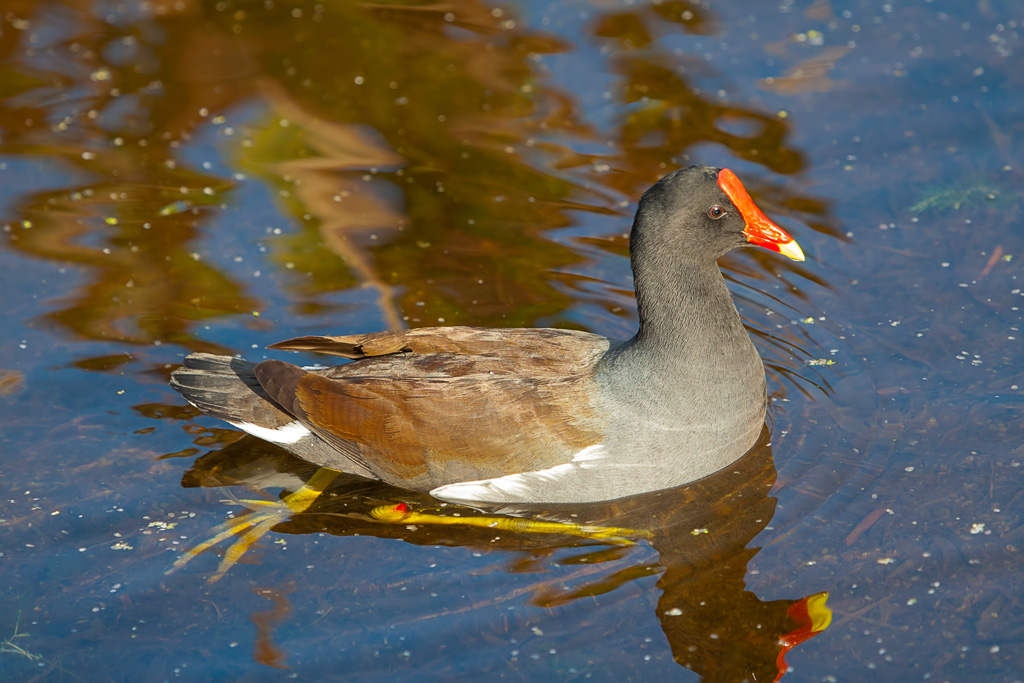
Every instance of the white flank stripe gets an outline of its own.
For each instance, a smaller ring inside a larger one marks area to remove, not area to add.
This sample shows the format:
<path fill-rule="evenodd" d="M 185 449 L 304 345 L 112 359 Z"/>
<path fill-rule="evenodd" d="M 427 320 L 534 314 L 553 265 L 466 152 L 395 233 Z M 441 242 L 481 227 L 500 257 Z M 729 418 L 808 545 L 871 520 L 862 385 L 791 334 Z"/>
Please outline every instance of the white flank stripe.
<path fill-rule="evenodd" d="M 601 444 L 596 444 L 583 449 L 574 455 L 571 462 L 583 462 L 603 459 L 607 455 L 604 453 L 605 447 Z"/>
<path fill-rule="evenodd" d="M 557 480 L 575 471 L 589 467 L 593 461 L 601 459 L 604 455 L 604 445 L 596 444 L 581 450 L 567 463 L 536 471 L 506 475 L 502 477 L 449 484 L 430 490 L 431 495 L 444 500 L 466 503 L 496 501 L 495 493 L 499 492 L 514 497 L 529 499 L 531 490 L 538 484 Z"/>
<path fill-rule="evenodd" d="M 281 444 L 293 444 L 312 433 L 298 421 L 293 421 L 275 429 L 269 428 L 246 422 L 229 422 L 234 426 L 252 435 L 269 442 Z"/>

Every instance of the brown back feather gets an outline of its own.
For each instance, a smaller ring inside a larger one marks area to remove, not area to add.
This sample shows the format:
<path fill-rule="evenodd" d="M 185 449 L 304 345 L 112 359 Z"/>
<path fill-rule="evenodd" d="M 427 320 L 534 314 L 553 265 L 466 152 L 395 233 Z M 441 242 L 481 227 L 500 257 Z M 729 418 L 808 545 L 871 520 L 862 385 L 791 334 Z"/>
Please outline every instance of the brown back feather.
<path fill-rule="evenodd" d="M 607 340 L 597 335 L 583 332 L 545 328 L 514 328 L 500 329 L 465 327 L 434 327 L 400 331 L 338 336 L 304 336 L 272 344 L 267 349 L 315 352 L 357 359 L 401 353 L 429 354 L 444 353 L 467 355 L 497 355 L 505 357 L 555 357 L 565 360 L 577 356 L 589 356 L 589 351 L 596 346 L 606 345 Z"/>
<path fill-rule="evenodd" d="M 557 330 L 478 330 L 474 328 L 430 328 L 423 330 L 342 337 L 303 337 L 271 347 L 310 350 L 366 359 L 322 371 L 306 371 L 279 361 L 265 361 L 256 368 L 263 389 L 317 434 L 331 443 L 358 448 L 358 460 L 387 482 L 425 491 L 443 484 L 543 469 L 568 462 L 576 452 L 600 441 L 596 411 L 592 404 L 594 367 L 609 343 L 597 335 Z"/>

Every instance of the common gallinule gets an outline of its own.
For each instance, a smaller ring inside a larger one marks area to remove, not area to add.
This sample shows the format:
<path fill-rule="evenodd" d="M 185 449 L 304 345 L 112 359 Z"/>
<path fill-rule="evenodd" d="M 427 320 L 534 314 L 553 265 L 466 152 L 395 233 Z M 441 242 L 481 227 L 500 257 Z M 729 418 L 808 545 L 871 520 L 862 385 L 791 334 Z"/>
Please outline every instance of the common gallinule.
<path fill-rule="evenodd" d="M 271 349 L 317 352 L 351 358 L 353 362 L 326 369 L 305 369 L 276 359 L 255 363 L 223 356 L 192 354 L 172 376 L 171 386 L 200 410 L 321 466 L 372 478 L 455 502 L 577 502 L 605 500 L 672 487 L 701 478 L 734 462 L 755 443 L 764 422 L 767 386 L 762 362 L 739 318 L 716 260 L 736 247 L 757 244 L 800 261 L 805 257 L 796 242 L 757 208 L 737 177 L 729 170 L 695 165 L 666 175 L 642 195 L 629 238 L 639 317 L 639 332 L 626 342 L 570 330 L 446 327 L 342 336 L 306 336 L 270 345 Z"/>

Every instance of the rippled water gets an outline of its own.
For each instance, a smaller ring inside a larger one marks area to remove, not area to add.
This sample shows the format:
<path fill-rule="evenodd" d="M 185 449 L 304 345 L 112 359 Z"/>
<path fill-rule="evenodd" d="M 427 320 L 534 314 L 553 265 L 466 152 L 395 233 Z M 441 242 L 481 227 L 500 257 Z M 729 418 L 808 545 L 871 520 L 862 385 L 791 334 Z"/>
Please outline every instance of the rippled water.
<path fill-rule="evenodd" d="M 15 680 L 314 679 L 373 680 L 770 680 L 789 667 L 786 681 L 1024 681 L 1024 612 L 1020 546 L 1024 541 L 1024 347 L 1022 343 L 1022 11 L 1015 2 L 688 2 L 367 4 L 343 2 L 11 2 L 0 13 L 0 574 L 0 678 Z M 184 554 L 259 501 L 297 492 L 316 469 L 195 411 L 166 386 L 170 372 L 190 350 L 270 357 L 264 345 L 300 334 L 341 334 L 442 324 L 572 327 L 624 338 L 636 323 L 625 236 L 638 194 L 667 170 L 692 162 L 731 167 L 763 207 L 798 239 L 809 258 L 800 265 L 754 249 L 728 255 L 722 266 L 768 369 L 771 431 L 745 459 L 704 482 L 625 503 L 538 510 L 535 519 L 605 524 L 643 532 L 630 544 L 563 533 L 383 521 L 374 512 L 403 502 L 422 515 L 479 515 L 358 478 L 336 477 L 305 512 L 268 518 L 273 527 L 212 582 L 234 536 L 167 573 Z"/>

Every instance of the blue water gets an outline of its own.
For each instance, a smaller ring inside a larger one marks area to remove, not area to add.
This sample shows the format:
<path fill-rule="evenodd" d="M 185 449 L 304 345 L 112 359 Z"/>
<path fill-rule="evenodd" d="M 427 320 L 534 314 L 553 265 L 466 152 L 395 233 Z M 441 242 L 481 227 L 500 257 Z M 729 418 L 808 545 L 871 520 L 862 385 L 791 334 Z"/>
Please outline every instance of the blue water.
<path fill-rule="evenodd" d="M 481 680 L 743 680 L 743 670 L 774 676 L 777 640 L 792 628 L 786 609 L 827 590 L 832 624 L 786 653 L 787 681 L 1024 681 L 1024 613 L 1020 608 L 1024 381 L 1020 92 L 1021 13 L 1014 2 L 983 3 L 512 3 L 366 9 L 357 5 L 192 3 L 130 11 L 113 3 L 35 3 L 8 9 L 0 29 L 0 305 L 0 606 L 0 678 L 14 680 Z M 169 575 L 172 563 L 255 497 L 272 499 L 298 488 L 314 469 L 191 410 L 167 385 L 168 373 L 189 351 L 208 350 L 264 359 L 268 343 L 307 333 L 349 333 L 438 324 L 571 326 L 621 338 L 635 322 L 624 238 L 638 193 L 669 169 L 692 161 L 731 167 L 809 255 L 802 265 L 748 250 L 722 261 L 740 309 L 768 366 L 771 444 L 711 483 L 621 513 L 622 524 L 643 521 L 655 536 L 628 546 L 593 540 L 374 523 L 371 507 L 402 502 L 426 511 L 430 498 L 343 479 L 307 512 L 274 527 L 214 584 L 219 551 L 208 551 Z"/>

